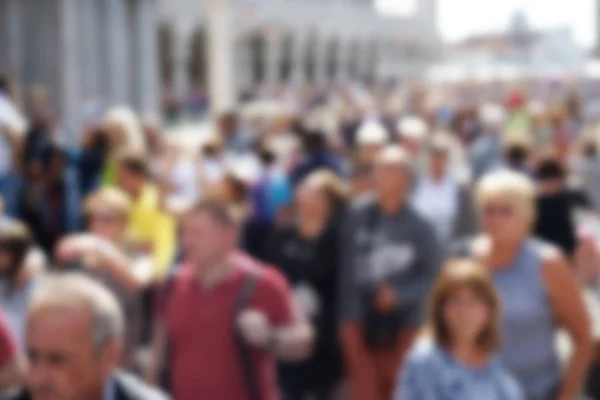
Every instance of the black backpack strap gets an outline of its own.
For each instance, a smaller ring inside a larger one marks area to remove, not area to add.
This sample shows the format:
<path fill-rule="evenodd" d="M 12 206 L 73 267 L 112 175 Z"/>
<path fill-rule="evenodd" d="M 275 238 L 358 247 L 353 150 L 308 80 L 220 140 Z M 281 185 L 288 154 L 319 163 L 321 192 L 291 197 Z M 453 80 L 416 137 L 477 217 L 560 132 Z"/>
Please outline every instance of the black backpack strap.
<path fill-rule="evenodd" d="M 172 388 L 171 383 L 169 367 L 171 365 L 173 350 L 173 344 L 171 338 L 167 336 L 167 342 L 162 366 L 159 377 L 161 388 L 170 394 Z M 162 312 L 166 308 L 171 296 L 175 282 L 175 273 L 170 273 L 161 288 L 157 291 L 159 308 Z"/>
<path fill-rule="evenodd" d="M 233 320 L 235 332 L 235 340 L 242 369 L 244 381 L 250 400 L 261 400 L 260 392 L 257 379 L 256 379 L 252 357 L 252 352 L 245 342 L 237 326 L 237 318 L 250 301 L 256 289 L 259 280 L 260 274 L 250 274 L 245 280 L 236 300 L 234 305 L 233 314 Z"/>

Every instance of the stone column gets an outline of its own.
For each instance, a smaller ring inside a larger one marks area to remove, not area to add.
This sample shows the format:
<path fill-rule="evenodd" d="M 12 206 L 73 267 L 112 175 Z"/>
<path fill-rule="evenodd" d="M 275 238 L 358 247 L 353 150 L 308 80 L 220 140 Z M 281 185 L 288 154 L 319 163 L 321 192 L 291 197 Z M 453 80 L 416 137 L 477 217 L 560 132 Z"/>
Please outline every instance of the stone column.
<path fill-rule="evenodd" d="M 358 54 L 356 58 L 356 76 L 355 78 L 361 81 L 365 79 L 368 75 L 369 63 L 369 43 L 367 39 L 361 38 L 358 42 Z"/>
<path fill-rule="evenodd" d="M 183 101 L 187 100 L 190 90 L 190 60 L 192 49 L 192 30 L 190 27 L 179 25 L 174 26 L 173 45 L 173 70 L 172 83 L 175 94 L 179 101 Z"/>
<path fill-rule="evenodd" d="M 77 131 L 79 127 L 78 117 L 80 109 L 80 92 L 79 88 L 80 78 L 80 70 L 79 46 L 78 17 L 77 13 L 79 0 L 59 0 L 60 30 L 60 44 L 59 48 L 62 64 L 60 68 L 60 84 L 62 103 L 62 109 L 63 119 L 72 132 Z"/>
<path fill-rule="evenodd" d="M 294 34 L 292 45 L 293 46 L 292 53 L 291 81 L 295 84 L 302 84 L 306 79 L 305 63 L 307 40 L 307 36 L 300 32 Z"/>
<path fill-rule="evenodd" d="M 106 58 L 108 69 L 108 79 L 107 96 L 111 103 L 124 105 L 129 104 L 130 100 L 129 61 L 129 40 L 125 4 L 124 0 L 105 0 L 106 4 L 105 34 L 107 35 L 106 49 L 107 51 Z"/>
<path fill-rule="evenodd" d="M 337 61 L 336 63 L 337 67 L 336 76 L 336 80 L 341 83 L 348 81 L 349 77 L 349 56 L 348 51 L 351 43 L 349 39 L 341 38 L 338 44 L 337 51 Z"/>
<path fill-rule="evenodd" d="M 236 101 L 236 93 L 233 72 L 234 68 L 233 61 L 233 44 L 232 19 L 231 0 L 206 0 L 207 21 L 209 76 L 209 91 L 210 95 L 211 111 L 214 116 L 224 112 L 230 111 L 234 108 Z"/>
<path fill-rule="evenodd" d="M 134 11 L 136 24 L 135 28 L 136 42 L 138 47 L 137 52 L 138 59 L 136 64 L 138 68 L 135 78 L 137 81 L 135 86 L 137 91 L 135 97 L 141 113 L 146 114 L 155 114 L 159 112 L 160 81 L 159 72 L 158 39 L 158 29 L 156 13 L 157 4 L 156 0 L 137 0 Z"/>
<path fill-rule="evenodd" d="M 245 37 L 240 37 L 236 43 L 235 62 L 236 66 L 235 75 L 236 88 L 243 89 L 248 88 L 251 83 L 253 75 L 252 72 L 252 60 L 249 40 Z"/>
<path fill-rule="evenodd" d="M 96 0 L 80 0 L 80 22 L 78 32 L 79 32 L 81 44 L 80 48 L 81 72 L 81 88 L 83 96 L 87 99 L 96 98 L 100 93 L 100 53 L 101 55 L 99 35 L 100 30 L 99 11 L 98 5 Z"/>
<path fill-rule="evenodd" d="M 317 36 L 317 38 L 314 49 L 315 53 L 314 57 L 315 69 L 315 83 L 318 85 L 324 85 L 327 81 L 327 49 L 328 39 L 323 36 Z"/>
<path fill-rule="evenodd" d="M 280 82 L 281 59 L 282 55 L 281 49 L 282 45 L 278 32 L 267 32 L 265 36 L 265 44 L 264 49 L 265 53 L 264 58 L 266 64 L 265 67 L 265 83 L 272 85 Z"/>
<path fill-rule="evenodd" d="M 22 77 L 23 61 L 23 54 L 22 52 L 24 45 L 22 30 L 23 19 L 22 0 L 7 0 L 6 8 L 7 12 L 7 57 L 8 71 L 14 76 L 15 80 L 20 81 Z"/>

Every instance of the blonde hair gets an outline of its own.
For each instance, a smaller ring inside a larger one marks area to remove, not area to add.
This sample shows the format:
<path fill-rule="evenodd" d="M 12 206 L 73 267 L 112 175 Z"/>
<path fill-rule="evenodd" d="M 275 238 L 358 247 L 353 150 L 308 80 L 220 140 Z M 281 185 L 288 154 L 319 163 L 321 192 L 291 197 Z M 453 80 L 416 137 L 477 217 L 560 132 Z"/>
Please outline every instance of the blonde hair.
<path fill-rule="evenodd" d="M 130 212 L 132 205 L 130 198 L 126 193 L 119 189 L 111 187 L 107 187 L 98 190 L 89 195 L 84 202 L 84 211 L 87 216 L 92 213 L 102 204 L 106 204 L 111 208 L 117 211 L 123 218 L 127 218 Z"/>
<path fill-rule="evenodd" d="M 318 187 L 319 189 L 323 191 L 334 209 L 337 209 L 343 206 L 349 198 L 350 191 L 348 186 L 332 171 L 328 169 L 319 169 L 310 174 L 303 180 L 301 185 L 309 185 Z"/>
<path fill-rule="evenodd" d="M 122 146 L 139 150 L 146 151 L 146 146 L 141 123 L 137 115 L 130 108 L 124 107 L 114 107 L 107 112 L 104 118 L 104 123 L 109 126 L 114 126 L 118 128 L 122 136 Z"/>
<path fill-rule="evenodd" d="M 530 178 L 523 174 L 509 170 L 501 170 L 484 175 L 477 184 L 476 191 L 476 203 L 480 211 L 489 200 L 500 200 L 505 201 L 513 205 L 532 222 L 535 218 L 535 198 L 536 196 L 534 183 Z"/>

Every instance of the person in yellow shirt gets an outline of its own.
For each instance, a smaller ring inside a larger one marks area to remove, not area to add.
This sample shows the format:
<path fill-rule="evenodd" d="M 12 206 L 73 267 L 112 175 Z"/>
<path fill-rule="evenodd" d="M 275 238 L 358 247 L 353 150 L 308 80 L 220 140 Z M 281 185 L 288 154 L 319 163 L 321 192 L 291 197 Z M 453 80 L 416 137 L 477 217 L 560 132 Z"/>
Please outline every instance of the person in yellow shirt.
<path fill-rule="evenodd" d="M 148 162 L 144 153 L 137 150 L 126 150 L 119 153 L 116 160 L 116 176 L 118 186 L 132 197 L 132 205 L 129 217 L 129 229 L 133 240 L 141 246 L 147 247 L 153 256 L 155 268 L 155 279 L 160 279 L 167 274 L 176 252 L 176 221 L 169 213 L 165 212 L 159 188 L 148 177 Z"/>

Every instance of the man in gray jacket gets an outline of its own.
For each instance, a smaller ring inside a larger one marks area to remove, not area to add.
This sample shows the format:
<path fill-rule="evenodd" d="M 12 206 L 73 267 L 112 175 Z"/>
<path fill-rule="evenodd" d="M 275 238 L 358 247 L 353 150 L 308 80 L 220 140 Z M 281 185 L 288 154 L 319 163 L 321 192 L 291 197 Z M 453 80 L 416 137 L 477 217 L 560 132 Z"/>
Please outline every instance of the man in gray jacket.
<path fill-rule="evenodd" d="M 410 206 L 409 197 L 413 179 L 408 155 L 398 146 L 388 146 L 378 155 L 375 165 L 376 197 L 359 200 L 349 211 L 342 230 L 342 260 L 340 282 L 340 308 L 342 341 L 350 379 L 352 399 L 386 400 L 390 398 L 402 359 L 410 346 L 423 322 L 426 298 L 436 276 L 443 256 L 443 249 L 431 225 Z"/>

